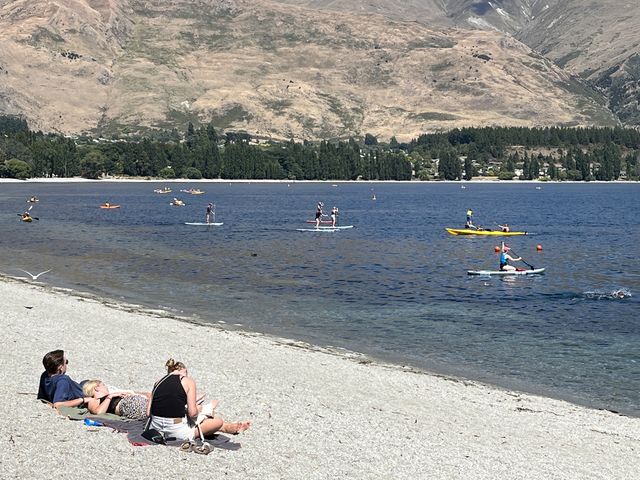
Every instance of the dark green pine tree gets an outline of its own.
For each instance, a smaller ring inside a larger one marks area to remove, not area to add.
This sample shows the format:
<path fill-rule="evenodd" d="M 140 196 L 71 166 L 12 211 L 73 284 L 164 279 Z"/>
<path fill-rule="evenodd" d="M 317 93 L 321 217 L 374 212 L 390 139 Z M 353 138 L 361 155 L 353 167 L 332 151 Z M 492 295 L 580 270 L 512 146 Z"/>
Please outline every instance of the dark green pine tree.
<path fill-rule="evenodd" d="M 472 157 L 467 156 L 465 159 L 464 168 L 464 179 L 468 181 L 472 179 L 474 175 L 474 169 L 473 162 L 471 158 Z"/>

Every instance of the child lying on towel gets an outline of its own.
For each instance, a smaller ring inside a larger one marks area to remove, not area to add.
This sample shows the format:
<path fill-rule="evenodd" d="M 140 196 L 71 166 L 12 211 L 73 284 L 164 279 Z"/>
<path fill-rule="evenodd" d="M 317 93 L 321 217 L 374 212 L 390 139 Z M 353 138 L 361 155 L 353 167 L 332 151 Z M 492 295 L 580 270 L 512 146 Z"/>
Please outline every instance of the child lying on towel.
<path fill-rule="evenodd" d="M 91 397 L 87 404 L 87 408 L 92 414 L 97 415 L 105 413 L 110 413 L 132 419 L 144 419 L 147 415 L 147 406 L 150 396 L 150 392 L 142 392 L 118 391 L 110 392 L 109 388 L 100 380 L 89 380 L 83 384 L 83 392 L 87 397 Z"/>

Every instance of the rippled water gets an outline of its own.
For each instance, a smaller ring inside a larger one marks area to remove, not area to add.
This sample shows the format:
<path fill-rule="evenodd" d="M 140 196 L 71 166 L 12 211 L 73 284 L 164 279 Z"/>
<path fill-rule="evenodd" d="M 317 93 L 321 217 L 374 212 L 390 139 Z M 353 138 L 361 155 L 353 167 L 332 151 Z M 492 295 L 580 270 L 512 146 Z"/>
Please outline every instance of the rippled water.
<path fill-rule="evenodd" d="M 640 291 L 639 236 L 640 184 L 545 184 L 539 190 L 533 184 L 447 184 L 291 183 L 197 183 L 207 193 L 202 196 L 153 194 L 159 183 L 98 183 L 62 184 L 0 184 L 0 220 L 3 226 L 0 254 L 0 272 L 20 276 L 19 267 L 34 272 L 52 268 L 41 280 L 132 302 L 194 314 L 207 321 L 240 324 L 249 329 L 363 352 L 388 360 L 639 415 L 640 411 Z M 506 240 L 530 264 L 547 267 L 546 275 L 514 278 L 467 277 L 466 269 L 493 269 L 498 265 L 494 248 L 499 239 L 450 237 L 443 227 L 462 227 L 468 207 L 474 210 L 476 223 L 495 228 L 501 221 L 535 234 Z M 298 232 L 319 201 L 340 207 L 342 224 L 354 224 L 356 228 L 333 233 Z M 221 227 L 185 226 L 184 221 L 203 221 L 207 201 L 215 201 Z M 31 213 L 41 219 L 31 224 L 20 223 L 16 214 L 23 211 L 31 194 L 42 198 Z M 179 209 L 168 205 L 174 195 L 182 197 L 188 205 Z M 123 206 L 117 210 L 102 210 L 96 207 L 105 200 Z M 194 185 L 172 184 L 174 191 Z"/>

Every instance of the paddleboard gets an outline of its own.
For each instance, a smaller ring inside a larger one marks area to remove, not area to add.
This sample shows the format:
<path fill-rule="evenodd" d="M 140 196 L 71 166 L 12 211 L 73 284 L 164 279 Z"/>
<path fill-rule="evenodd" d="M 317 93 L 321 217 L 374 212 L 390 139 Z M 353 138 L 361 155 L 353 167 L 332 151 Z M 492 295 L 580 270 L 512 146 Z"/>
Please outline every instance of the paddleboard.
<path fill-rule="evenodd" d="M 223 224 L 223 222 L 213 222 L 209 223 L 203 222 L 185 222 L 185 225 L 200 226 L 222 226 Z"/>
<path fill-rule="evenodd" d="M 475 270 L 467 271 L 468 275 L 489 275 L 493 276 L 495 275 L 499 276 L 522 275 L 542 274 L 545 270 L 545 268 L 538 268 L 536 269 L 523 270 L 509 271 L 503 271 Z"/>
<path fill-rule="evenodd" d="M 338 228 L 326 227 L 322 227 L 320 228 L 300 228 L 296 229 L 297 231 L 306 232 L 335 232 L 340 230 Z"/>
<path fill-rule="evenodd" d="M 171 201 L 170 206 L 186 206 L 186 204 L 184 203 L 176 203 L 172 202 Z"/>
<path fill-rule="evenodd" d="M 345 229 L 350 229 L 355 227 L 353 225 L 335 226 L 336 227 L 330 226 L 324 226 L 322 225 L 318 228 L 321 229 L 336 229 L 340 230 Z"/>

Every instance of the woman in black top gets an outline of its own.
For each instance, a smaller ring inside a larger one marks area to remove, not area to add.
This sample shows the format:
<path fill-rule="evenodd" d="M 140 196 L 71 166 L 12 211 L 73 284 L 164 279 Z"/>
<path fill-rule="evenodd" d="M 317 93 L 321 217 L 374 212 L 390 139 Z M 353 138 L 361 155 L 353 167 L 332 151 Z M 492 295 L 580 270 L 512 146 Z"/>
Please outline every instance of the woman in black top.
<path fill-rule="evenodd" d="M 210 435 L 218 431 L 235 434 L 245 430 L 250 427 L 250 422 L 241 422 L 231 423 L 225 422 L 219 417 L 213 415 L 213 410 L 218 402 L 214 401 L 201 410 L 197 407 L 197 401 L 203 397 L 198 398 L 194 380 L 188 374 L 186 366 L 182 363 L 169 359 L 166 363 L 168 374 L 156 383 L 146 412 L 151 418 L 149 428 L 158 430 L 166 437 L 174 437 L 178 440 L 192 440 L 199 437 L 201 432 L 204 436 Z"/>

